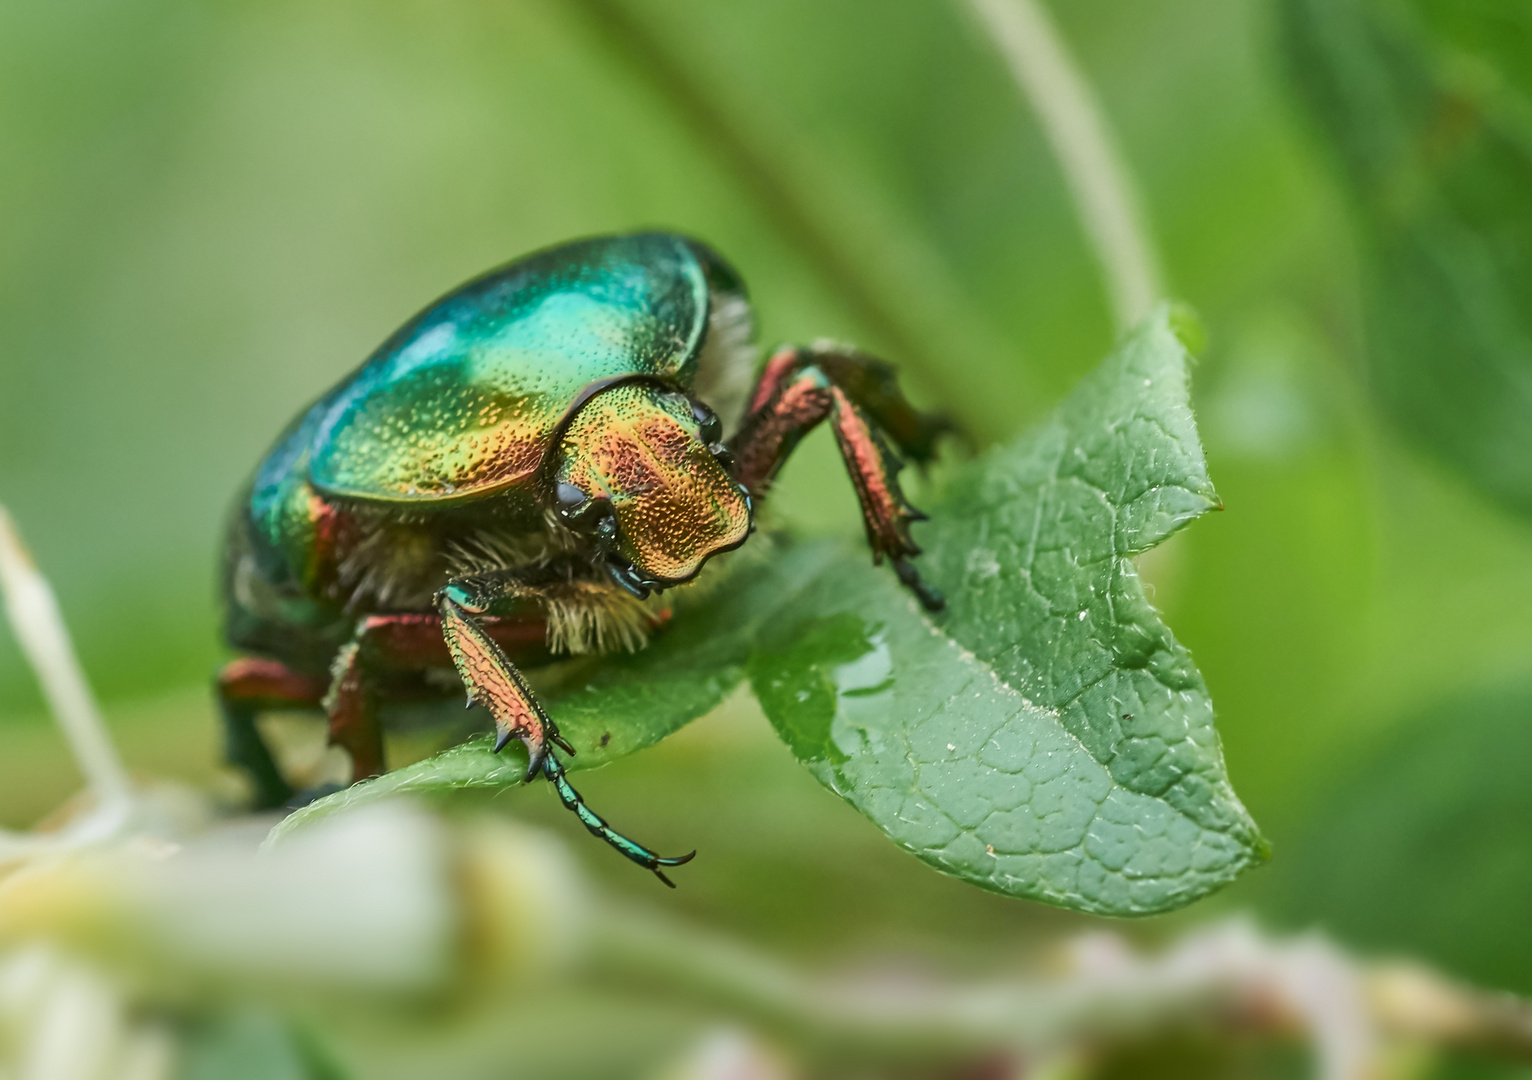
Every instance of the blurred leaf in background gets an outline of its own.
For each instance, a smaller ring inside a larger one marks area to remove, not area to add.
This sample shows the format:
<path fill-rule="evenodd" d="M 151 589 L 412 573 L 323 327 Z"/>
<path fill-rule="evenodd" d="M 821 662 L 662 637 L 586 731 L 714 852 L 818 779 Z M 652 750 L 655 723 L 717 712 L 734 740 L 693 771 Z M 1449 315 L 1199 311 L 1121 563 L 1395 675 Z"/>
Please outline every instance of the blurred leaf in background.
<path fill-rule="evenodd" d="M 1284 67 L 1344 184 L 1359 256 L 1359 287 L 1365 313 L 1367 386 L 1402 440 L 1445 462 L 1473 487 L 1519 515 L 1532 509 L 1532 149 L 1527 73 L 1532 56 L 1532 13 L 1518 4 L 1282 0 L 1278 7 Z M 1503 560 L 1528 548 L 1528 529 L 1492 510 L 1453 478 L 1421 470 L 1401 453 L 1385 447 L 1374 489 L 1405 512 L 1379 547 L 1414 557 L 1382 559 L 1373 647 L 1413 637 L 1444 677 L 1420 683 L 1397 664 L 1361 666 L 1399 672 L 1390 689 L 1364 675 L 1377 693 L 1354 700 L 1364 712 L 1389 701 L 1394 718 L 1325 773 L 1324 793 L 1295 831 L 1290 862 L 1272 886 L 1281 898 L 1273 907 L 1297 924 L 1316 920 L 1368 948 L 1415 951 L 1472 978 L 1525 990 L 1532 961 L 1514 914 L 1525 891 L 1518 868 L 1528 860 L 1518 834 L 1520 773 L 1529 758 L 1519 734 L 1532 710 L 1525 653 L 1501 649 L 1487 629 L 1521 634 L 1520 574 Z M 1474 585 L 1478 566 L 1502 567 L 1504 590 L 1487 576 Z"/>
<path fill-rule="evenodd" d="M 1532 18 L 1523 5 L 1419 3 L 1411 5 L 1349 0 L 1282 0 L 1284 39 L 1293 76 L 1345 177 L 1354 202 L 1365 271 L 1371 387 L 1408 439 L 1421 441 L 1489 494 L 1524 513 L 1532 510 L 1532 287 L 1532 102 L 1525 94 L 1525 73 L 1532 69 Z"/>
<path fill-rule="evenodd" d="M 1363 760 L 1347 765 L 1309 832 L 1294 842 L 1283 886 L 1282 906 L 1306 920 L 1318 916 L 1332 932 L 1364 949 L 1397 950 L 1406 945 L 1423 958 L 1482 982 L 1524 993 L 1532 991 L 1532 946 L 1524 932 L 1523 900 L 1532 888 L 1532 792 L 1526 782 L 1527 763 L 1532 760 L 1532 685 L 1524 681 L 1463 693 L 1416 712 Z"/>

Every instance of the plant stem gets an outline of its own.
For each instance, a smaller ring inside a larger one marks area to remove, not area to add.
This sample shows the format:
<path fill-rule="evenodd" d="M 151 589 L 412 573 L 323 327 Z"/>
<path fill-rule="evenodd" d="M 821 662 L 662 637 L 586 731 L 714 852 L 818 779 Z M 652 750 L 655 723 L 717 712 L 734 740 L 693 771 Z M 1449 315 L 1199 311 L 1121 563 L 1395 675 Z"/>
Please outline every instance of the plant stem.
<path fill-rule="evenodd" d="M 1519 1060 L 1532 1060 L 1532 1003 L 1466 987 L 1419 966 L 1360 963 L 1317 934 L 1287 939 L 1266 938 L 1245 921 L 1234 921 L 1192 933 L 1158 956 L 1140 956 L 1115 934 L 1090 934 L 1066 945 L 1058 974 L 963 985 L 928 980 L 818 979 L 741 945 L 672 921 L 634 915 L 627 907 L 603 910 L 595 954 L 603 975 L 616 975 L 690 997 L 784 1033 L 834 1050 L 880 1058 L 952 1058 L 998 1049 L 1035 1060 L 1075 1047 L 1129 1039 L 1181 1022 L 1204 1021 L 1278 1038 L 1304 1031 L 1312 1043 L 1321 1080 L 1359 1080 L 1374 1076 L 1390 1041 L 1460 1046 Z"/>
<path fill-rule="evenodd" d="M 21 648 L 34 670 L 49 705 L 98 804 L 104 806 L 126 803 L 130 799 L 131 785 L 79 663 L 53 591 L 35 565 L 8 512 L 0 506 L 0 583 L 4 589 L 6 615 Z"/>
<path fill-rule="evenodd" d="M 1076 66 L 1045 8 L 1036 0 L 966 0 L 985 31 L 1004 58 L 1017 85 L 1037 115 L 1063 171 L 1079 217 L 1099 262 L 1119 332 L 1142 320 L 1162 294 L 1158 261 L 1138 206 L 1129 174 L 1112 142 L 1105 121 L 1087 81 Z"/>

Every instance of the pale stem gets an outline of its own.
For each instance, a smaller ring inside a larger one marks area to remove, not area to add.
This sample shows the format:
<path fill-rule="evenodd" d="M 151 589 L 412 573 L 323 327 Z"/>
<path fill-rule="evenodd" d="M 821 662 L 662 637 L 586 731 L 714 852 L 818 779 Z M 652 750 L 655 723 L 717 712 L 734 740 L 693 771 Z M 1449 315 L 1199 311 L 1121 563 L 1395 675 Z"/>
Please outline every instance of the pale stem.
<path fill-rule="evenodd" d="M 1100 263 L 1117 327 L 1123 331 L 1140 321 L 1160 298 L 1162 290 L 1157 259 L 1135 196 L 1129 173 L 1116 150 L 1091 88 L 1076 66 L 1044 6 L 1036 0 L 966 0 L 985 31 L 1004 58 L 1017 85 L 1039 119 L 1063 172 L 1083 227 Z"/>
<path fill-rule="evenodd" d="M 681 992 L 810 1042 L 904 1061 L 1001 1049 L 1036 1064 L 1079 1046 L 1128 1039 L 1186 1021 L 1226 1022 L 1236 1015 L 1242 1028 L 1277 1037 L 1305 1031 L 1315 1051 L 1316 1075 L 1323 1080 L 1368 1080 L 1378 1075 L 1390 1040 L 1468 1047 L 1524 1060 L 1532 1057 L 1532 1004 L 1466 987 L 1420 967 L 1360 962 L 1317 935 L 1275 940 L 1240 920 L 1192 933 L 1158 956 L 1141 956 L 1116 934 L 1091 934 L 1068 945 L 1058 975 L 962 985 L 907 979 L 823 979 L 803 973 L 742 945 L 678 924 L 612 908 L 600 919 L 601 947 L 596 954 L 607 970 Z"/>
<path fill-rule="evenodd" d="M 4 589 L 6 614 L 21 649 L 34 670 L 47 701 L 99 806 L 124 805 L 131 796 L 130 780 L 114 746 L 79 663 L 50 585 L 38 570 L 6 510 L 0 506 L 0 585 Z"/>

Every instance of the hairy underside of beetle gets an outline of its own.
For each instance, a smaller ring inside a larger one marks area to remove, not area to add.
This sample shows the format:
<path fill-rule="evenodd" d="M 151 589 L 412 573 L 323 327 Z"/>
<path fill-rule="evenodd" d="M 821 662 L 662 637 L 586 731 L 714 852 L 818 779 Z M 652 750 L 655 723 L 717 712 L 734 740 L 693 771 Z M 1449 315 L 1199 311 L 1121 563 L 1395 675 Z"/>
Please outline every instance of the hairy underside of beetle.
<path fill-rule="evenodd" d="M 658 594 L 642 601 L 616 585 L 598 567 L 586 544 L 549 511 L 539 523 L 494 523 L 453 530 L 424 515 L 407 516 L 365 512 L 358 517 L 354 541 L 346 545 L 337 562 L 338 597 L 352 616 L 382 611 L 432 611 L 432 597 L 449 579 L 485 575 L 510 576 L 516 585 L 508 594 L 514 608 L 504 613 L 542 619 L 547 623 L 547 648 L 556 655 L 580 655 L 642 650 L 655 626 L 660 625 L 667 602 Z"/>

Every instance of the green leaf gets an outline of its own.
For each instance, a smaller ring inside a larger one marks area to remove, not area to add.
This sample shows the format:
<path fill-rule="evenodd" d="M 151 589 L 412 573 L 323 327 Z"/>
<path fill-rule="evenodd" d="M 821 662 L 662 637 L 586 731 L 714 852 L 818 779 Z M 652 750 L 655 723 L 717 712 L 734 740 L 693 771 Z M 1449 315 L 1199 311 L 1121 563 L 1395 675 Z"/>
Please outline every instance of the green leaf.
<path fill-rule="evenodd" d="M 1186 397 L 1188 356 L 1163 307 L 1074 392 L 1047 427 L 967 468 L 932 512 L 922 572 L 948 594 L 948 612 L 928 618 L 890 576 L 850 549 L 802 577 L 800 586 L 774 614 L 750 664 L 751 683 L 777 730 L 815 775 L 872 819 L 895 842 L 937 868 L 997 891 L 1087 911 L 1118 915 L 1146 914 L 1182 906 L 1231 879 L 1266 853 L 1260 835 L 1227 781 L 1207 690 L 1187 653 L 1149 606 L 1131 559 L 1217 505 Z"/>
<path fill-rule="evenodd" d="M 1187 355 L 1169 307 L 1161 309 L 1082 384 L 1044 429 L 961 470 L 933 512 L 924 571 L 949 594 L 948 612 L 932 618 L 858 545 L 837 541 L 753 546 L 707 592 L 681 594 L 674 629 L 640 655 L 608 659 L 576 688 L 547 693 L 549 709 L 580 752 L 571 764 L 597 764 L 652 743 L 715 705 L 746 673 L 768 717 L 802 763 L 903 847 L 940 869 L 993 890 L 1087 911 L 1125 915 L 1177 908 L 1226 882 L 1265 853 L 1261 837 L 1227 782 L 1206 688 L 1189 657 L 1147 603 L 1131 559 L 1217 504 L 1187 401 Z M 507 786 L 520 782 L 526 760 L 515 747 L 498 757 L 478 740 L 311 804 L 278 827 L 275 837 L 336 809 L 397 792 Z"/>
<path fill-rule="evenodd" d="M 1285 0 L 1282 9 L 1290 66 L 1355 200 L 1364 259 L 1372 389 L 1400 428 L 1498 500 L 1525 513 L 1532 509 L 1532 326 L 1532 106 L 1496 68 L 1490 52 L 1476 56 L 1444 48 L 1394 5 L 1386 9 L 1359 0 Z M 1456 20 L 1473 22 L 1476 12 L 1459 4 Z M 1502 44 L 1518 38 L 1496 32 Z M 1515 54 L 1501 49 L 1501 64 Z M 1490 29 L 1487 9 L 1478 18 Z"/>

